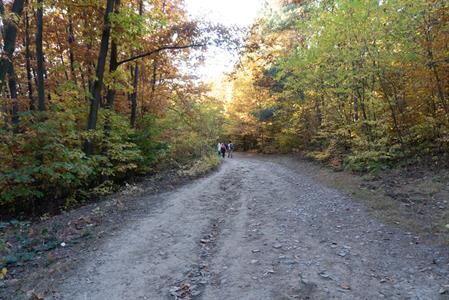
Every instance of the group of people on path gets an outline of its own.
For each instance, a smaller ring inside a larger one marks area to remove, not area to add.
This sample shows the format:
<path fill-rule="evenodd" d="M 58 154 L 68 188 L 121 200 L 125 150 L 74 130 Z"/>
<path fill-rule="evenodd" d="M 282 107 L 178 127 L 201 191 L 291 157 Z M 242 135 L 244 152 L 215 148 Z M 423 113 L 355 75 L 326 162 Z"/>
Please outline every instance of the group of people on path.
<path fill-rule="evenodd" d="M 226 151 L 228 154 L 228 158 L 232 158 L 233 157 L 233 153 L 234 147 L 232 142 L 230 140 L 229 143 L 227 145 L 224 143 L 218 143 L 217 147 L 218 153 L 221 157 L 225 158 Z"/>

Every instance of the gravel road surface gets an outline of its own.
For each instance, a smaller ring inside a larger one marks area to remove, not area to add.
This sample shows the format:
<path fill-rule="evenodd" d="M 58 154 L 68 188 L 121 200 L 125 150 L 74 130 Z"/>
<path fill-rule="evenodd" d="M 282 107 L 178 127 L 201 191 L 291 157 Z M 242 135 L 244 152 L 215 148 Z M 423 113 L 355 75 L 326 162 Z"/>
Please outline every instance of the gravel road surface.
<path fill-rule="evenodd" d="M 363 207 L 338 191 L 327 188 L 311 179 L 306 172 L 253 156 L 240 155 L 233 159 L 227 159 L 217 172 L 171 192 L 152 196 L 159 198 L 147 214 L 129 222 L 113 236 L 106 239 L 86 260 L 70 273 L 59 288 L 59 298 L 68 299 L 303 299 L 448 299 L 449 277 L 448 254 L 411 234 L 383 224 L 371 216 Z"/>

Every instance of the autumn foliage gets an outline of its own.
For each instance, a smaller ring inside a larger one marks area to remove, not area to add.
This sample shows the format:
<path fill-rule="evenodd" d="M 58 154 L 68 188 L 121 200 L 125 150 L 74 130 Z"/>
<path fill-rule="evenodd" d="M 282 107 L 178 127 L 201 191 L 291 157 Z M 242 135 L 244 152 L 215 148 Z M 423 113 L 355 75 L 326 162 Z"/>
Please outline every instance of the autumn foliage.
<path fill-rule="evenodd" d="M 234 98 L 228 110 L 229 125 L 227 129 L 230 135 L 235 136 L 239 144 L 246 149 L 258 149 L 265 152 L 300 151 L 313 158 L 347 166 L 355 170 L 372 170 L 400 164 L 410 164 L 423 159 L 439 162 L 447 161 L 449 152 L 449 62 L 448 58 L 449 26 L 449 9 L 447 1 L 435 0 L 412 1 L 408 0 L 336 0 L 332 1 L 283 1 L 278 9 L 267 9 L 264 15 L 252 29 L 247 39 L 247 47 L 241 57 L 241 63 L 230 78 L 234 91 Z"/>
<path fill-rule="evenodd" d="M 2 33 L 0 68 L 0 207 L 2 214 L 39 213 L 55 207 L 65 209 L 111 191 L 115 183 L 125 180 L 132 176 L 152 172 L 158 162 L 182 164 L 209 154 L 217 138 L 223 107 L 221 101 L 207 96 L 208 87 L 198 81 L 188 69 L 201 61 L 202 51 L 211 43 L 217 44 L 228 39 L 228 32 L 222 27 L 188 20 L 181 0 L 93 0 L 71 1 L 14 0 L 0 2 Z"/>

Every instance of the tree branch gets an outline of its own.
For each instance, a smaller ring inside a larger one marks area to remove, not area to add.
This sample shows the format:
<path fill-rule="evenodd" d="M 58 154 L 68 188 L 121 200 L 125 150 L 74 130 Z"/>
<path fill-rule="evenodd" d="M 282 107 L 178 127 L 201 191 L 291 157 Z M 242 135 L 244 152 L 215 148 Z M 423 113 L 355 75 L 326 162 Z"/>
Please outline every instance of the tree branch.
<path fill-rule="evenodd" d="M 188 45 L 182 45 L 164 46 L 154 50 L 144 53 L 123 60 L 118 62 L 118 66 L 119 65 L 129 62 L 158 53 L 165 50 L 177 50 L 191 48 L 203 47 L 207 45 L 205 44 L 190 44 Z"/>

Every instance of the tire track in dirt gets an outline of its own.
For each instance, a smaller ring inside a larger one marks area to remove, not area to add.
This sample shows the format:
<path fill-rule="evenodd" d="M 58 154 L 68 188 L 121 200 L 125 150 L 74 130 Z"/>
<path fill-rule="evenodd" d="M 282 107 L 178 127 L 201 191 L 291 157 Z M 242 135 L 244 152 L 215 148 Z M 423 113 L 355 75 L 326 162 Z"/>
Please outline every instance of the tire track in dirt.
<path fill-rule="evenodd" d="M 300 170 L 294 171 L 273 162 L 240 156 L 226 161 L 217 173 L 172 192 L 155 196 L 161 204 L 146 215 L 140 214 L 113 237 L 108 239 L 76 269 L 66 275 L 66 279 L 60 282 L 59 294 L 54 294 L 53 298 L 74 299 L 276 299 L 445 299 L 449 273 L 447 252 L 398 229 L 389 227 L 372 218 L 363 207 L 335 190 L 329 189 L 315 182 Z"/>

